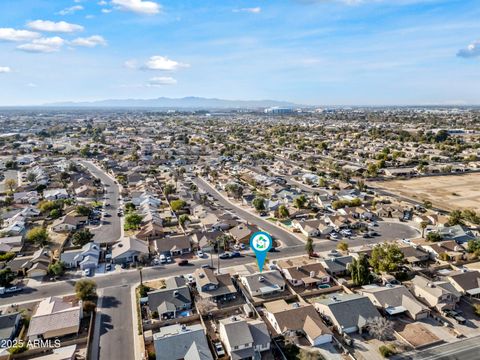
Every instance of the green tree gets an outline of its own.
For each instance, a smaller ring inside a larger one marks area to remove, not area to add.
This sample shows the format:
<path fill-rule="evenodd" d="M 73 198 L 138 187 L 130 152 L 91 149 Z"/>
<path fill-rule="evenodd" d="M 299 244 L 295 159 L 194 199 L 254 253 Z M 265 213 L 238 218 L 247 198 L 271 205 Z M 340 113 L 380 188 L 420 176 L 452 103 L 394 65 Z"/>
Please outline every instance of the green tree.
<path fill-rule="evenodd" d="M 128 231 L 129 230 L 135 230 L 139 228 L 143 219 L 142 216 L 136 213 L 133 212 L 126 215 L 125 220 L 124 229 Z"/>
<path fill-rule="evenodd" d="M 307 202 L 307 200 L 306 196 L 302 194 L 294 199 L 293 204 L 297 209 L 301 209 L 304 208 Z"/>
<path fill-rule="evenodd" d="M 184 226 L 186 221 L 190 221 L 190 219 L 188 215 L 184 214 L 182 214 L 183 215 L 180 215 L 179 219 L 179 223 L 183 228 Z"/>
<path fill-rule="evenodd" d="M 427 234 L 426 239 L 429 241 L 433 242 L 437 242 L 442 240 L 442 236 L 437 232 L 431 232 Z"/>
<path fill-rule="evenodd" d="M 404 256 L 400 249 L 398 245 L 393 243 L 386 243 L 375 246 L 373 249 L 369 263 L 373 267 L 374 271 L 378 273 L 385 272 L 390 273 L 395 272 L 398 268 L 403 262 Z"/>
<path fill-rule="evenodd" d="M 472 240 L 468 241 L 467 250 L 470 253 L 474 253 L 478 255 L 480 255 L 480 239 L 474 239 L 476 240 Z"/>
<path fill-rule="evenodd" d="M 5 186 L 9 189 L 9 193 L 13 193 L 15 189 L 17 186 L 17 181 L 14 179 L 10 178 L 6 180 L 5 181 Z"/>
<path fill-rule="evenodd" d="M 127 212 L 131 212 L 135 211 L 136 207 L 132 202 L 129 202 L 125 204 L 125 211 Z"/>
<path fill-rule="evenodd" d="M 420 227 L 422 231 L 422 238 L 424 238 L 424 234 L 425 230 L 429 223 L 427 221 L 423 221 L 420 223 Z"/>
<path fill-rule="evenodd" d="M 48 272 L 52 275 L 56 276 L 60 276 L 64 274 L 65 270 L 64 262 L 58 261 L 53 264 L 50 264 L 48 267 Z"/>
<path fill-rule="evenodd" d="M 37 227 L 28 231 L 26 235 L 26 240 L 39 246 L 43 246 L 47 245 L 49 241 L 49 237 L 48 233 L 46 229 L 42 227 Z"/>
<path fill-rule="evenodd" d="M 92 240 L 94 236 L 90 231 L 90 230 L 86 228 L 78 231 L 73 234 L 72 239 L 72 243 L 76 246 L 83 246 L 88 243 Z"/>
<path fill-rule="evenodd" d="M 265 210 L 265 199 L 262 197 L 257 197 L 253 199 L 252 204 L 256 211 L 260 212 L 261 211 Z"/>
<path fill-rule="evenodd" d="M 242 197 L 243 193 L 244 190 L 242 186 L 236 183 L 231 183 L 226 185 L 225 189 L 229 195 L 233 196 L 234 198 L 239 199 Z"/>
<path fill-rule="evenodd" d="M 97 287 L 96 283 L 92 280 L 84 279 L 77 281 L 75 285 L 75 289 L 76 297 L 80 300 L 92 300 L 96 299 L 97 295 L 96 291 Z"/>
<path fill-rule="evenodd" d="M 176 200 L 171 201 L 170 205 L 171 205 L 173 211 L 177 211 L 176 212 L 181 210 L 186 206 L 186 202 L 184 200 L 180 199 Z"/>
<path fill-rule="evenodd" d="M 336 248 L 341 251 L 348 251 L 349 247 L 348 243 L 344 242 L 346 241 L 342 241 L 338 243 Z"/>
<path fill-rule="evenodd" d="M 163 191 L 165 195 L 166 196 L 168 197 L 169 195 L 174 194 L 176 190 L 174 185 L 170 183 L 169 183 L 164 186 Z"/>
<path fill-rule="evenodd" d="M 462 212 L 459 210 L 454 210 L 450 212 L 448 222 L 447 224 L 448 226 L 463 225 L 463 223 Z"/>
<path fill-rule="evenodd" d="M 288 208 L 284 205 L 280 205 L 278 209 L 278 217 L 282 219 L 288 218 L 290 216 Z"/>
<path fill-rule="evenodd" d="M 313 255 L 315 246 L 313 242 L 313 239 L 309 237 L 306 242 L 305 246 L 305 250 L 309 256 Z"/>
<path fill-rule="evenodd" d="M 11 282 L 15 279 L 15 275 L 10 268 L 7 267 L 7 268 L 0 270 L 0 286 L 5 287 L 9 286 Z"/>
<path fill-rule="evenodd" d="M 364 254 L 360 254 L 357 260 L 355 257 L 349 265 L 348 264 L 348 269 L 350 272 L 353 283 L 358 286 L 367 284 L 371 283 L 372 279 L 372 275 L 369 268 L 369 263 L 367 258 Z"/>
<path fill-rule="evenodd" d="M 91 212 L 92 212 L 92 208 L 88 206 L 82 205 L 80 205 L 76 207 L 76 211 L 78 215 L 83 216 L 90 216 Z"/>
<path fill-rule="evenodd" d="M 56 209 L 52 209 L 49 214 L 49 217 L 53 219 L 57 219 L 62 216 L 62 214 L 61 210 L 54 208 Z"/>

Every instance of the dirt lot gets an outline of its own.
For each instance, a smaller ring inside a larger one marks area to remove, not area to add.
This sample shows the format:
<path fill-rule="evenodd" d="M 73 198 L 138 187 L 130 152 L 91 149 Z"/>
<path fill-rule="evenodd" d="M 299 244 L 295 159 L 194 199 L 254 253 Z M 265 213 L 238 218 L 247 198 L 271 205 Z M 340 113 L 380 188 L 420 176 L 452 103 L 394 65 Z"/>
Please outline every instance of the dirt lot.
<path fill-rule="evenodd" d="M 423 324 L 417 323 L 410 323 L 408 324 L 399 322 L 395 324 L 395 329 L 399 335 L 415 348 L 421 347 L 436 343 L 441 341 L 441 339 L 427 329 Z"/>
<path fill-rule="evenodd" d="M 448 210 L 459 209 L 473 209 L 480 212 L 480 173 L 473 173 L 469 174 L 444 176 L 427 177 L 405 180 L 398 180 L 372 183 L 373 186 L 381 188 L 418 201 L 429 200 L 436 207 Z"/>

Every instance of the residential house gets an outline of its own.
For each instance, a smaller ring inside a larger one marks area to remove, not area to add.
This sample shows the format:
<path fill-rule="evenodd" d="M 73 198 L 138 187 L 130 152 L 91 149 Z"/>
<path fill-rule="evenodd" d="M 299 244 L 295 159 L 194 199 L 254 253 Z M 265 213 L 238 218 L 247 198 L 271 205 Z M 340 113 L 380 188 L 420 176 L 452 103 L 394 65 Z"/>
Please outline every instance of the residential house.
<path fill-rule="evenodd" d="M 148 300 L 148 304 L 150 311 L 154 312 L 156 311 L 161 319 L 175 318 L 180 312 L 191 309 L 192 305 L 192 301 L 189 288 L 186 284 L 186 280 L 182 277 L 172 277 L 165 280 L 166 288 L 151 291 L 147 293 Z"/>
<path fill-rule="evenodd" d="M 51 227 L 52 231 L 57 232 L 68 232 L 73 231 L 86 224 L 88 217 L 84 216 L 78 216 L 66 215 L 54 221 Z"/>
<path fill-rule="evenodd" d="M 457 225 L 449 227 L 440 227 L 438 231 L 444 240 L 453 240 L 458 243 L 461 244 L 465 243 L 476 238 L 471 231 L 467 229 L 460 225 Z"/>
<path fill-rule="evenodd" d="M 191 245 L 190 236 L 186 235 L 182 235 L 180 236 L 175 236 L 169 237 L 169 236 L 159 239 L 154 242 L 155 246 L 155 250 L 160 254 L 168 256 L 179 256 L 183 254 L 191 253 Z"/>
<path fill-rule="evenodd" d="M 276 265 L 280 270 L 288 281 L 294 286 L 314 287 L 320 284 L 326 284 L 330 282 L 330 277 L 322 264 L 314 259 L 311 259 L 306 256 L 303 257 L 293 258 L 285 260 L 281 260 L 277 261 Z"/>
<path fill-rule="evenodd" d="M 325 269 L 330 275 L 335 276 L 343 276 L 347 274 L 349 270 L 348 271 L 348 266 L 352 263 L 353 257 L 349 255 L 347 256 L 333 256 L 327 259 L 321 260 L 321 262 Z"/>
<path fill-rule="evenodd" d="M 21 267 L 23 274 L 31 278 L 38 278 L 46 276 L 48 273 L 48 267 L 51 262 L 51 255 L 49 251 L 43 248 L 41 248 L 34 253 L 31 257 L 27 257 L 23 258 L 24 262 Z"/>
<path fill-rule="evenodd" d="M 260 352 L 269 350 L 271 341 L 266 324 L 261 320 L 248 320 L 237 316 L 233 316 L 226 319 L 219 320 L 219 336 L 225 346 L 226 353 L 227 353 L 231 360 L 235 360 L 261 358 Z"/>
<path fill-rule="evenodd" d="M 454 286 L 455 289 L 463 295 L 473 297 L 480 297 L 480 272 L 476 271 L 461 271 L 449 275 L 445 278 Z"/>
<path fill-rule="evenodd" d="M 259 231 L 260 231 L 257 226 L 248 224 L 247 224 L 242 223 L 229 230 L 230 234 L 237 243 L 249 244 L 251 236 L 255 233 Z"/>
<path fill-rule="evenodd" d="M 89 242 L 79 249 L 65 250 L 60 256 L 60 260 L 64 263 L 65 267 L 70 268 L 77 268 L 79 265 L 82 270 L 87 269 L 94 269 L 98 266 L 99 262 L 100 254 L 100 248 L 98 244 L 91 242 Z"/>
<path fill-rule="evenodd" d="M 123 237 L 120 241 L 112 246 L 112 260 L 116 263 L 126 263 L 135 262 L 139 260 L 140 258 L 149 256 L 149 251 L 147 243 L 134 237 Z"/>
<path fill-rule="evenodd" d="M 294 303 L 288 304 L 284 299 L 271 302 L 264 303 L 264 313 L 266 318 L 277 333 L 284 335 L 291 335 L 299 333 L 303 334 L 312 346 L 316 346 L 332 342 L 332 332 L 323 322 L 313 306 L 305 303 Z"/>
<path fill-rule="evenodd" d="M 74 306 L 70 303 L 65 301 L 61 298 L 57 297 L 50 297 L 41 301 L 30 320 L 27 337 L 30 341 L 39 338 L 44 339 L 55 338 L 79 333 L 80 328 L 80 322 L 83 315 L 82 312 L 82 306 L 81 304 Z"/>
<path fill-rule="evenodd" d="M 270 296 L 279 293 L 283 292 L 285 289 L 285 281 L 280 272 L 276 270 L 271 271 L 266 271 L 259 273 L 248 275 L 241 276 L 240 279 L 242 283 L 252 297 Z"/>
<path fill-rule="evenodd" d="M 334 229 L 334 227 L 328 224 L 326 224 L 324 220 L 316 219 L 311 219 L 309 220 L 299 220 L 301 221 L 296 220 L 292 221 L 292 226 L 300 231 L 304 235 L 308 237 L 316 237 L 330 234 Z"/>
<path fill-rule="evenodd" d="M 201 324 L 189 325 L 190 326 L 176 324 L 159 328 L 159 332 L 153 335 L 154 344 L 156 356 L 156 360 L 176 360 L 180 359 L 191 360 L 213 360 L 205 334 L 205 332 Z"/>
<path fill-rule="evenodd" d="M 212 269 L 206 268 L 195 269 L 194 275 L 196 282 L 196 286 L 200 297 L 217 303 L 218 302 L 234 300 L 237 296 L 237 292 L 232 280 L 230 274 L 215 274 Z"/>
<path fill-rule="evenodd" d="M 363 286 L 359 293 L 368 297 L 375 306 L 384 310 L 388 315 L 393 315 L 405 313 L 414 320 L 418 320 L 427 317 L 429 314 L 429 309 L 417 300 L 414 297 L 404 285 L 393 285 L 389 284 L 386 286 L 371 285 Z"/>
<path fill-rule="evenodd" d="M 14 339 L 18 331 L 21 318 L 21 314 L 18 312 L 13 313 L 5 313 L 0 315 L 0 342 L 3 344 Z M 4 347 L 6 346 L 1 346 Z"/>
<path fill-rule="evenodd" d="M 26 191 L 22 192 L 16 192 L 13 194 L 14 198 L 14 202 L 18 204 L 27 204 L 34 205 L 38 203 L 40 198 L 38 192 L 36 191 Z"/>
<path fill-rule="evenodd" d="M 424 252 L 422 248 L 416 246 L 412 246 L 406 245 L 408 246 L 400 246 L 399 248 L 402 253 L 403 253 L 405 262 L 413 266 L 416 266 L 423 265 L 430 259 L 430 255 L 425 251 Z"/>
<path fill-rule="evenodd" d="M 458 243 L 453 240 L 440 241 L 442 242 L 430 243 L 422 244 L 421 247 L 430 254 L 431 259 L 441 259 L 452 260 L 457 259 L 463 257 L 466 251 L 463 245 Z"/>
<path fill-rule="evenodd" d="M 56 200 L 65 199 L 69 198 L 69 195 L 66 189 L 60 188 L 56 188 L 58 189 L 50 189 L 44 190 L 43 195 L 44 199 L 47 200 L 51 201 Z"/>
<path fill-rule="evenodd" d="M 432 308 L 434 308 L 440 312 L 449 309 L 455 309 L 456 305 L 460 300 L 461 294 L 449 281 L 431 281 L 422 276 L 418 275 L 412 279 L 412 291 L 415 296 Z"/>
<path fill-rule="evenodd" d="M 380 314 L 368 297 L 357 294 L 333 294 L 324 299 L 319 299 L 315 301 L 314 306 L 320 313 L 331 321 L 336 329 L 340 334 L 357 332 L 361 333 L 368 323 L 368 320 L 381 316 Z"/>

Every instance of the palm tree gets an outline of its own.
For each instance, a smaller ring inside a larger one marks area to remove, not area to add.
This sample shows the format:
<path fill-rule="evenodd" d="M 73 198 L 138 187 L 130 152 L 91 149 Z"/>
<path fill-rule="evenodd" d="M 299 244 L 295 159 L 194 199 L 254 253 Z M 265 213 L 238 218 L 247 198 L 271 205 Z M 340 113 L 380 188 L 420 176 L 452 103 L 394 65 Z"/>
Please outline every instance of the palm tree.
<path fill-rule="evenodd" d="M 314 244 L 312 238 L 309 237 L 306 242 L 305 247 L 305 249 L 308 255 L 311 256 L 313 255 L 314 251 Z"/>
<path fill-rule="evenodd" d="M 424 238 L 424 234 L 425 230 L 429 223 L 426 221 L 422 221 L 420 224 L 420 225 L 422 232 L 422 238 Z"/>

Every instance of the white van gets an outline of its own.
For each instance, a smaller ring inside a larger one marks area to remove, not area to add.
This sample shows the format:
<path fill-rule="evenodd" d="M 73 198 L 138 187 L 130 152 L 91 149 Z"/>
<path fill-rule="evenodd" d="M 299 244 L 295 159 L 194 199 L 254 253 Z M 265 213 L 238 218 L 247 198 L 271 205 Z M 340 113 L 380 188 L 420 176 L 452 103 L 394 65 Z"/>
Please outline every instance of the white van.
<path fill-rule="evenodd" d="M 163 254 L 161 254 L 160 257 L 160 263 L 164 264 L 165 263 L 167 262 L 166 256 Z"/>

